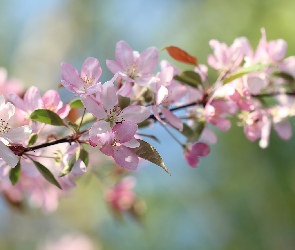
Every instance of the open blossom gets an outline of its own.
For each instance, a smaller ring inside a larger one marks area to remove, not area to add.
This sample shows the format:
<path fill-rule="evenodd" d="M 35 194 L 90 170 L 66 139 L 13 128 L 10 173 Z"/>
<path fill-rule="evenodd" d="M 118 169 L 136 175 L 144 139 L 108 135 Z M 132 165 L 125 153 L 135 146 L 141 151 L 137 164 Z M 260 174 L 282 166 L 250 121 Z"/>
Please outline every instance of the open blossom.
<path fill-rule="evenodd" d="M 138 166 L 139 161 L 138 157 L 131 148 L 135 148 L 140 145 L 134 136 L 138 128 L 137 124 L 131 121 L 127 121 L 117 124 L 112 128 L 108 122 L 101 120 L 93 124 L 89 132 L 89 141 L 92 146 L 99 146 L 101 152 L 108 156 L 112 156 L 117 164 L 122 167 L 131 170 L 135 170 Z"/>
<path fill-rule="evenodd" d="M 20 109 L 27 117 L 29 117 L 31 113 L 37 109 L 47 109 L 52 111 L 58 114 L 61 118 L 65 118 L 68 114 L 70 110 L 70 106 L 68 104 L 64 105 L 63 104 L 63 103 L 60 99 L 59 93 L 57 91 L 53 90 L 48 90 L 42 97 L 40 92 L 38 88 L 34 86 L 31 86 L 26 92 L 24 96 L 24 99 L 22 99 L 17 95 L 11 92 L 8 96 L 10 100 L 14 103 L 16 107 Z"/>
<path fill-rule="evenodd" d="M 175 127 L 181 131 L 183 130 L 183 125 L 182 120 L 170 111 L 167 107 L 170 105 L 175 103 L 181 99 L 187 92 L 187 88 L 184 86 L 174 81 L 172 83 L 174 69 L 170 65 L 161 71 L 158 77 L 158 79 L 155 83 L 151 83 L 151 87 L 155 95 L 155 104 L 152 109 L 157 120 L 164 124 L 165 123 L 161 118 L 159 113 L 162 113 L 166 119 L 171 125 Z"/>
<path fill-rule="evenodd" d="M 240 65 L 241 64 L 245 54 L 248 50 L 248 46 L 249 42 L 246 38 L 242 37 L 243 38 L 238 38 L 234 40 L 233 44 L 229 47 L 224 43 L 220 43 L 220 42 L 214 39 L 209 42 L 210 45 L 214 52 L 214 55 L 209 55 L 208 58 L 208 64 L 213 68 L 220 71 L 225 72 L 229 71 L 231 72 L 237 69 Z"/>
<path fill-rule="evenodd" d="M 132 49 L 125 41 L 119 41 L 116 45 L 116 51 L 115 53 L 116 61 L 108 60 L 106 62 L 108 69 L 114 74 L 118 73 L 126 82 L 130 86 L 132 82 L 134 82 L 141 86 L 146 86 L 152 78 L 151 74 L 157 66 L 158 60 L 158 50 L 154 47 L 150 47 L 145 50 L 140 54 Z"/>
<path fill-rule="evenodd" d="M 199 157 L 203 157 L 207 156 L 210 152 L 210 147 L 206 144 L 202 142 L 197 142 L 190 146 L 185 150 L 184 155 L 187 162 L 191 167 L 195 168 L 199 162 Z"/>
<path fill-rule="evenodd" d="M 90 57 L 85 60 L 82 66 L 81 74 L 79 74 L 77 70 L 71 65 L 67 63 L 63 62 L 61 65 L 61 71 L 62 79 L 61 83 L 65 88 L 71 92 L 81 95 L 82 94 L 92 94 L 96 92 L 100 89 L 101 84 L 97 82 L 102 73 L 102 70 L 99 61 L 95 58 Z"/>
<path fill-rule="evenodd" d="M 81 96 L 81 99 L 86 109 L 96 117 L 100 119 L 103 119 L 108 122 L 113 126 L 115 123 L 127 121 L 132 121 L 136 123 L 140 123 L 149 117 L 150 113 L 149 108 L 143 106 L 135 105 L 130 105 L 123 109 L 119 106 L 118 97 L 114 86 L 112 80 L 102 85 L 102 91 L 96 94 L 96 98 L 89 96 Z"/>
<path fill-rule="evenodd" d="M 204 114 L 207 121 L 208 122 L 216 126 L 221 130 L 223 131 L 227 131 L 230 127 L 231 125 L 230 121 L 225 118 L 228 114 L 232 112 L 232 108 L 228 105 L 227 101 L 219 99 L 220 100 L 215 100 L 210 103 L 207 103 L 204 110 Z"/>
<path fill-rule="evenodd" d="M 14 167 L 16 166 L 19 160 L 18 157 L 4 144 L 14 143 L 18 143 L 28 138 L 32 131 L 30 127 L 28 126 L 24 126 L 16 128 L 11 128 L 9 125 L 9 119 L 14 115 L 15 111 L 15 106 L 9 102 L 5 103 L 5 100 L 3 96 L 0 96 L 0 156 L 9 166 Z"/>

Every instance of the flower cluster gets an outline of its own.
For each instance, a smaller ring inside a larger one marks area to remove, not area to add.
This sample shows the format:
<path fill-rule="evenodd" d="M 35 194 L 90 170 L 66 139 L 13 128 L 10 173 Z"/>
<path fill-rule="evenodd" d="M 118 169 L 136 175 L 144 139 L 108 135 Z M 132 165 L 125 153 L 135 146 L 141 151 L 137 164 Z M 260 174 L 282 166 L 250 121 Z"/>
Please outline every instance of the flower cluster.
<path fill-rule="evenodd" d="M 145 136 L 157 140 L 150 129 L 150 134 L 143 134 L 138 131 L 142 128 L 148 128 L 157 123 L 164 127 L 180 147 L 189 166 L 196 168 L 201 158 L 210 154 L 210 144 L 217 144 L 217 137 L 213 130 L 227 131 L 231 128 L 233 119 L 237 118 L 237 125 L 242 126 L 246 138 L 252 142 L 258 140 L 261 148 L 268 147 L 271 128 L 285 141 L 293 136 L 289 118 L 295 115 L 295 90 L 294 86 L 295 70 L 295 56 L 285 58 L 287 43 L 282 39 L 267 41 L 265 30 L 261 29 L 262 36 L 256 49 L 252 48 L 246 37 L 236 38 L 231 46 L 213 39 L 208 43 L 214 52 L 208 56 L 207 65 L 199 64 L 196 57 L 175 46 L 170 46 L 165 48 L 172 58 L 193 67 L 191 70 L 181 71 L 167 61 L 158 62 L 159 52 L 156 47 L 149 47 L 141 53 L 134 51 L 125 41 L 118 41 L 115 50 L 115 60 L 107 60 L 106 65 L 113 76 L 108 82 L 100 82 L 102 71 L 101 64 L 98 59 L 90 57 L 86 59 L 80 72 L 67 62 L 61 63 L 61 85 L 70 92 L 75 93 L 75 99 L 64 105 L 57 90 L 49 90 L 42 95 L 37 87 L 31 86 L 25 93 L 18 80 L 7 80 L 6 69 L 0 69 L 0 83 L 2 87 L 0 99 L 0 190 L 10 204 L 21 206 L 23 200 L 28 197 L 29 204 L 51 211 L 57 207 L 59 197 L 76 186 L 76 181 L 87 172 L 99 176 L 116 176 L 118 184 L 111 188 L 107 187 L 104 198 L 115 213 L 126 211 L 135 214 L 134 209 L 138 200 L 131 189 L 135 184 L 133 178 L 125 177 L 127 170 L 136 170 L 143 158 L 159 166 L 169 173 L 162 158 L 154 147 L 144 140 Z M 209 82 L 208 65 L 216 72 L 215 82 Z M 115 161 L 106 168 L 100 167 L 106 159 L 111 157 Z M 100 171 L 109 173 L 101 175 Z"/>

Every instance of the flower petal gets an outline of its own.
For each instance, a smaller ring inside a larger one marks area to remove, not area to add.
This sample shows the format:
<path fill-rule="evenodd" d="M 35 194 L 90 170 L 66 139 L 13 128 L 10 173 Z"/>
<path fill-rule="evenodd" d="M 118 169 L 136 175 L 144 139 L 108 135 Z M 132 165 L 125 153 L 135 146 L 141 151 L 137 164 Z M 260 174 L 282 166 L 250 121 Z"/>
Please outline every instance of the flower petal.
<path fill-rule="evenodd" d="M 81 79 L 79 74 L 77 70 L 71 65 L 67 63 L 63 62 L 61 65 L 61 72 L 62 78 L 67 84 L 71 85 L 77 89 L 79 89 L 83 88 L 84 84 L 82 79 Z M 69 89 L 64 85 L 69 91 L 72 91 L 72 89 Z"/>
<path fill-rule="evenodd" d="M 125 41 L 119 41 L 116 45 L 116 50 L 115 54 L 116 60 L 121 67 L 126 71 L 134 62 L 133 50 L 132 49 Z"/>
<path fill-rule="evenodd" d="M 26 111 L 29 113 L 31 113 L 37 109 L 39 109 L 43 108 L 43 104 L 41 94 L 38 88 L 34 86 L 31 86 L 26 92 L 24 96 L 24 102 L 26 106 Z"/>
<path fill-rule="evenodd" d="M 108 112 L 114 108 L 118 103 L 118 98 L 116 94 L 116 90 L 112 80 L 103 84 L 102 86 L 101 101 L 104 107 L 107 111 Z"/>
<path fill-rule="evenodd" d="M 158 49 L 155 47 L 149 47 L 141 53 L 141 54 L 137 60 L 137 64 L 142 75 L 143 74 L 148 74 L 152 73 L 155 68 L 157 67 L 158 61 Z"/>
<path fill-rule="evenodd" d="M 91 114 L 100 119 L 103 119 L 107 117 L 107 115 L 103 107 L 95 100 L 93 96 L 85 95 L 81 95 L 80 97 L 82 102 L 85 107 Z"/>
<path fill-rule="evenodd" d="M 119 122 L 123 120 L 128 121 L 132 121 L 136 123 L 139 123 L 147 119 L 150 115 L 150 109 L 146 107 L 137 105 L 130 105 L 121 111 L 121 112 L 117 119 Z"/>
<path fill-rule="evenodd" d="M 124 72 L 124 71 L 120 65 L 115 61 L 111 60 L 106 60 L 106 64 L 109 70 L 114 74 L 116 74 L 118 72 Z"/>
<path fill-rule="evenodd" d="M 0 142 L 0 157 L 12 168 L 16 166 L 19 160 L 17 156 L 1 141 Z"/>
<path fill-rule="evenodd" d="M 116 124 L 112 129 L 112 130 L 115 134 L 115 139 L 116 137 L 117 142 L 122 143 L 130 141 L 134 136 L 138 128 L 137 124 L 135 122 L 131 121 L 127 121 L 120 124 Z"/>
<path fill-rule="evenodd" d="M 113 156 L 116 163 L 120 166 L 129 170 L 133 170 L 137 169 L 139 161 L 139 159 L 138 157 L 133 150 L 122 145 L 120 146 L 114 147 L 114 156 Z"/>
<path fill-rule="evenodd" d="M 87 58 L 83 64 L 81 72 L 81 77 L 83 78 L 87 77 L 89 79 L 93 79 L 93 84 L 95 84 L 101 75 L 102 74 L 102 70 L 99 62 L 96 58 L 90 57 L 88 58 Z"/>
<path fill-rule="evenodd" d="M 10 128 L 7 133 L 0 133 L 1 137 L 2 137 L 12 142 L 19 142 L 24 140 L 28 138 L 30 135 L 32 131 L 32 130 L 29 126 L 25 125 L 24 126 L 15 128 Z"/>
<path fill-rule="evenodd" d="M 80 159 L 78 159 L 74 165 L 70 173 L 77 176 L 78 175 L 83 175 L 86 171 L 86 166 L 84 162 Z"/>
<path fill-rule="evenodd" d="M 163 114 L 169 123 L 180 131 L 184 130 L 183 129 L 183 124 L 181 119 L 179 118 L 172 112 L 168 109 L 166 108 L 162 108 L 162 110 L 161 110 Z"/>

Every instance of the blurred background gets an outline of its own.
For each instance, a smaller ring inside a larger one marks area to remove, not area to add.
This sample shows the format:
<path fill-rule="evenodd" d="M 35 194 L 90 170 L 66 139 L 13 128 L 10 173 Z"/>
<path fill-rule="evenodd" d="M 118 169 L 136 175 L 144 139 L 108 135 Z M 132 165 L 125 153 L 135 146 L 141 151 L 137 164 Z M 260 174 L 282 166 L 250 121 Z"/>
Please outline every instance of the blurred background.
<path fill-rule="evenodd" d="M 270 147 L 261 150 L 257 144 L 247 141 L 240 127 L 233 126 L 229 132 L 218 134 L 218 144 L 211 147 L 211 154 L 200 162 L 198 169 L 193 169 L 187 166 L 183 158 L 181 149 L 160 127 L 156 126 L 151 131 L 161 139 L 161 144 L 152 142 L 162 156 L 172 175 L 168 175 L 155 165 L 147 164 L 134 173 L 137 179 L 136 194 L 145 199 L 147 209 L 142 225 L 126 215 L 120 223 L 114 219 L 103 200 L 103 194 L 95 178 L 82 178 L 73 193 L 60 201 L 60 205 L 56 212 L 44 215 L 39 209 L 21 212 L 11 208 L 4 202 L 0 202 L 0 249 L 20 250 L 39 249 L 49 240 L 53 241 L 67 234 L 82 235 L 94 244 L 94 249 L 116 250 L 121 249 L 202 249 L 216 250 L 255 249 L 295 249 L 295 143 L 293 138 L 288 142 L 283 142 L 273 133 L 270 140 Z M 105 59 L 114 59 L 115 45 L 120 40 L 125 40 L 135 50 L 141 51 L 150 46 L 161 48 L 170 45 L 176 45 L 197 56 L 201 63 L 206 63 L 207 56 L 211 53 L 208 42 L 214 38 L 230 44 L 236 37 L 247 36 L 255 49 L 260 37 L 260 28 L 264 26 L 269 40 L 281 38 L 285 39 L 289 46 L 287 55 L 295 54 L 295 2 L 291 0 L 194 0 L 164 0 L 160 1 L 122 0 L 52 0 L 48 1 L 30 0 L 22 1 L 12 0 L 8 1 L 0 0 L 0 65 L 7 68 L 10 76 L 21 79 L 27 87 L 33 85 L 37 86 L 43 91 L 56 87 L 60 80 L 60 63 L 66 61 L 79 69 L 86 58 L 90 56 L 98 58 L 103 68 L 102 80 L 107 80 L 112 76 L 105 65 Z M 160 54 L 160 59 L 168 59 L 167 53 L 163 50 Z M 187 67 L 170 60 L 181 68 Z"/>

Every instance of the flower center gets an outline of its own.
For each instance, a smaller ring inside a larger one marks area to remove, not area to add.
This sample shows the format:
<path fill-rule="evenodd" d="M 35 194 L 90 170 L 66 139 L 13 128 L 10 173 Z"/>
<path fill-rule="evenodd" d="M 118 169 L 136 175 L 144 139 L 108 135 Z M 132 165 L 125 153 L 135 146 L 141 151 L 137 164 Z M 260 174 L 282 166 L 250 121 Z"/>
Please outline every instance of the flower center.
<path fill-rule="evenodd" d="M 111 126 L 115 125 L 115 123 L 120 123 L 125 121 L 126 120 L 122 117 L 118 117 L 120 114 L 121 116 L 123 112 L 118 104 L 111 109 L 107 110 L 104 111 L 107 113 L 107 117 L 106 121 L 109 122 L 110 122 Z"/>
<path fill-rule="evenodd" d="M 10 129 L 8 125 L 8 122 L 4 121 L 6 120 L 0 119 L 0 133 L 4 133 L 2 134 L 8 133 L 9 129 Z"/>
<path fill-rule="evenodd" d="M 83 80 L 84 84 L 83 84 L 85 89 L 86 89 L 93 84 L 94 80 L 94 78 L 90 78 L 87 76 L 83 77 L 85 78 L 80 78 Z"/>
<path fill-rule="evenodd" d="M 51 110 L 49 111 L 53 111 L 57 110 L 57 106 L 54 105 L 49 103 L 47 103 L 44 105 L 44 109 Z"/>
<path fill-rule="evenodd" d="M 128 68 L 127 72 L 126 72 L 129 78 L 134 79 L 138 77 L 138 69 L 137 65 L 134 64 L 134 65 L 129 68 Z"/>

